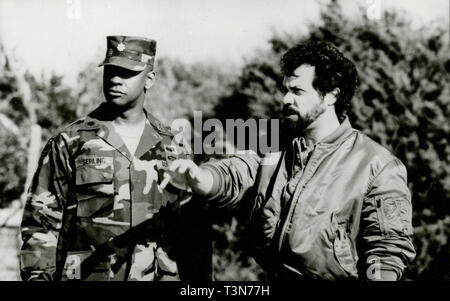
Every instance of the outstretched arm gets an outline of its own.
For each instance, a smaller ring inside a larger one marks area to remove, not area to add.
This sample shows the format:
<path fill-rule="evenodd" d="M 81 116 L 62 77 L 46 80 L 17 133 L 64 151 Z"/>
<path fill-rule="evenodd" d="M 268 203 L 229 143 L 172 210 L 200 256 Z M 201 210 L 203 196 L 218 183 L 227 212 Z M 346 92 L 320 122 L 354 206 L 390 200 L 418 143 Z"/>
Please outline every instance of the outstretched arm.
<path fill-rule="evenodd" d="M 176 160 L 170 165 L 167 172 L 174 181 L 180 181 L 184 182 L 197 194 L 208 197 L 210 202 L 220 207 L 231 205 L 239 201 L 242 197 L 253 185 L 255 181 L 260 162 L 260 158 L 255 154 L 247 154 L 235 155 L 229 158 L 220 160 L 216 162 L 209 162 L 198 166 L 193 161 L 184 159 Z"/>

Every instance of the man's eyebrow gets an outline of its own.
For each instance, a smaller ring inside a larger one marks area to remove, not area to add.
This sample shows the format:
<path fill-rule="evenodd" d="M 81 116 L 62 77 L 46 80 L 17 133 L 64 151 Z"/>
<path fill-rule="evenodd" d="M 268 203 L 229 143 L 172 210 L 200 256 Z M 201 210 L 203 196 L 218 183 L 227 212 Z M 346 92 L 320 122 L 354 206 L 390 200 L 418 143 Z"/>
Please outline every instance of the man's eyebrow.
<path fill-rule="evenodd" d="M 292 85 L 288 83 L 290 82 L 284 81 L 283 84 L 284 87 L 291 90 L 302 91 L 307 91 L 301 87 L 303 86 L 297 86 L 299 85 L 295 84 Z"/>

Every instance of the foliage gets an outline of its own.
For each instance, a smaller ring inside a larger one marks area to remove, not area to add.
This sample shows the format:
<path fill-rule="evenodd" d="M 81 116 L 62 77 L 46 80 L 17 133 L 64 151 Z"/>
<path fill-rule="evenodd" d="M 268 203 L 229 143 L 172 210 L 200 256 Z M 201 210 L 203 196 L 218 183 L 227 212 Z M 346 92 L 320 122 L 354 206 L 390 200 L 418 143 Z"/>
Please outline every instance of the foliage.
<path fill-rule="evenodd" d="M 191 118 L 195 110 L 202 111 L 204 117 L 216 117 L 222 120 L 229 118 L 265 118 L 280 117 L 281 102 L 279 60 L 282 54 L 294 44 L 308 39 L 325 40 L 334 44 L 356 63 L 362 81 L 348 113 L 353 125 L 393 151 L 407 166 L 413 205 L 414 242 L 417 249 L 417 258 L 405 275 L 405 279 L 450 279 L 449 260 L 450 249 L 448 240 L 450 225 L 450 147 L 447 142 L 449 138 L 450 82 L 448 72 L 450 68 L 448 29 L 433 25 L 427 29 L 411 30 L 411 20 L 395 11 L 386 12 L 381 20 L 373 21 L 366 18 L 363 10 L 360 17 L 347 18 L 336 0 L 323 7 L 320 24 L 310 24 L 308 34 L 299 35 L 295 33 L 273 36 L 270 40 L 271 50 L 256 52 L 237 74 L 236 68 L 203 63 L 187 65 L 169 58 L 158 58 L 156 69 L 157 79 L 148 96 L 147 109 L 167 124 L 177 118 Z M 0 122 L 0 208 L 21 196 L 25 179 L 26 154 L 30 123 L 28 113 L 18 89 L 15 75 L 0 44 L 0 118 L 10 121 L 9 127 Z M 44 141 L 59 128 L 84 115 L 102 101 L 102 73 L 96 64 L 90 64 L 80 74 L 76 85 L 63 84 L 63 77 L 54 75 L 47 79 L 37 79 L 28 74 L 26 78 L 37 108 L 38 124 L 42 126 Z M 215 278 L 219 280 L 249 280 L 262 279 L 262 271 L 249 256 L 247 225 L 248 213 L 244 205 L 213 213 L 214 265 Z"/>
<path fill-rule="evenodd" d="M 7 206 L 12 200 L 19 199 L 23 191 L 23 185 L 25 184 L 26 170 L 22 167 L 26 165 L 26 154 L 24 148 L 18 146 L 19 142 L 16 136 L 6 131 L 4 128 L 0 127 L 0 150 L 1 154 L 0 175 L 0 208 Z"/>
<path fill-rule="evenodd" d="M 26 164 L 25 146 L 23 140 L 19 137 L 25 132 L 19 128 L 26 115 L 26 111 L 23 107 L 20 101 L 20 96 L 17 91 L 18 89 L 16 79 L 12 71 L 7 57 L 4 53 L 3 47 L 0 45 L 0 146 L 0 208 L 4 207 L 9 204 L 12 200 L 19 198 L 23 191 L 23 186 L 25 182 L 26 172 L 23 168 Z"/>
<path fill-rule="evenodd" d="M 194 111 L 211 112 L 213 105 L 218 101 L 216 100 L 227 92 L 228 86 L 233 78 L 233 73 L 231 68 L 220 69 L 213 65 L 206 63 L 200 63 L 189 65 L 183 64 L 180 61 L 162 57 L 158 62 L 155 68 L 156 76 L 156 82 L 150 91 L 147 103 L 147 109 L 167 124 L 178 118 L 189 118 L 193 116 Z"/>
<path fill-rule="evenodd" d="M 248 221 L 249 210 L 241 204 L 233 208 L 221 209 L 217 212 L 213 213 L 211 218 L 214 222 L 213 227 L 213 234 L 212 238 L 213 244 L 213 265 L 214 279 L 220 281 L 231 281 L 235 280 L 246 281 L 254 281 L 262 279 L 264 274 L 263 271 L 249 255 L 248 251 L 249 247 L 249 233 L 246 226 Z"/>

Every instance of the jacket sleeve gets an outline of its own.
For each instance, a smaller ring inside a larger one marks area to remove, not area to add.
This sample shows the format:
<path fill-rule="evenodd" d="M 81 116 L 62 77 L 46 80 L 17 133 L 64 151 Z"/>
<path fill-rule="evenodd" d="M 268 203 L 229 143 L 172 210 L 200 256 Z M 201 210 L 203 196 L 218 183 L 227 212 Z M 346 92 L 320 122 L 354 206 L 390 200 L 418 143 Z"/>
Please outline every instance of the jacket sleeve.
<path fill-rule="evenodd" d="M 394 158 L 376 175 L 364 200 L 361 219 L 363 242 L 363 247 L 360 252 L 363 256 L 363 261 L 364 271 L 368 279 L 376 280 L 380 277 L 381 271 L 394 271 L 397 275 L 397 280 L 401 278 L 406 267 L 415 257 L 415 252 L 412 240 L 412 211 L 411 196 L 407 184 L 407 176 L 406 169 L 399 159 Z"/>
<path fill-rule="evenodd" d="M 23 242 L 20 253 L 20 266 L 22 279 L 26 281 L 31 280 L 52 280 L 56 267 L 56 255 L 58 236 L 61 227 L 63 211 L 71 169 L 69 163 L 69 155 L 66 142 L 62 135 L 57 137 L 50 139 L 44 148 L 39 161 L 38 167 L 34 175 L 33 180 L 28 192 L 27 200 L 25 205 L 21 227 L 21 233 Z"/>
<path fill-rule="evenodd" d="M 255 152 L 247 152 L 244 154 L 232 155 L 231 157 L 213 162 L 209 162 L 201 165 L 202 168 L 206 168 L 213 174 L 213 185 L 208 204 L 213 206 L 222 207 L 233 205 L 242 199 L 245 194 L 254 184 L 261 159 Z"/>

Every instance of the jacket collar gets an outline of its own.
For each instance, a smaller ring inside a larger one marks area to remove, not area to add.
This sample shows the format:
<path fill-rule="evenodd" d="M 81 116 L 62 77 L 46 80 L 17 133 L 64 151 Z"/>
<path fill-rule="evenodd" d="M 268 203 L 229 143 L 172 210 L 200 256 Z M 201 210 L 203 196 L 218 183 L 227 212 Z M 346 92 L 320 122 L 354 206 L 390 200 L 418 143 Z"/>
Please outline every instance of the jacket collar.
<path fill-rule="evenodd" d="M 305 141 L 304 137 L 297 137 L 292 140 L 292 146 L 291 150 L 292 152 L 288 155 L 287 159 L 290 165 L 290 174 L 294 173 L 295 162 L 304 168 L 305 165 L 312 150 L 314 150 L 316 145 L 317 146 L 323 145 L 326 148 L 330 148 L 338 145 L 348 137 L 353 131 L 353 129 L 347 116 L 344 116 L 345 118 L 340 124 L 338 128 L 313 146 L 308 147 Z"/>
<path fill-rule="evenodd" d="M 345 116 L 345 119 L 343 120 L 338 128 L 323 139 L 319 142 L 319 144 L 330 145 L 339 144 L 348 137 L 348 135 L 352 133 L 353 129 L 350 123 L 348 116 Z"/>
<path fill-rule="evenodd" d="M 341 122 L 339 127 L 334 131 L 317 143 L 316 144 L 327 146 L 338 144 L 347 138 L 349 134 L 353 131 L 353 129 L 347 116 L 345 116 L 345 119 Z M 309 150 L 315 148 L 310 146 L 309 149 L 306 143 L 304 137 L 295 137 L 292 142 L 292 149 L 295 154 Z"/>

